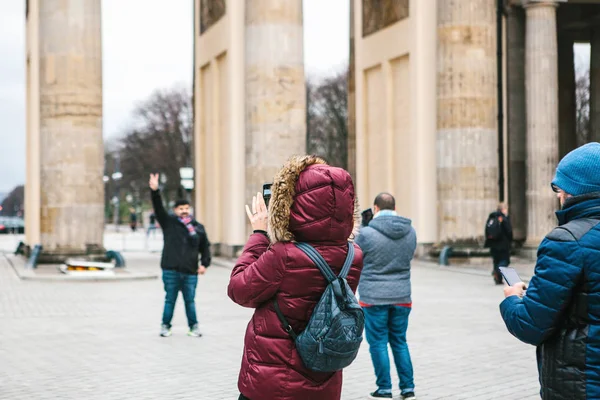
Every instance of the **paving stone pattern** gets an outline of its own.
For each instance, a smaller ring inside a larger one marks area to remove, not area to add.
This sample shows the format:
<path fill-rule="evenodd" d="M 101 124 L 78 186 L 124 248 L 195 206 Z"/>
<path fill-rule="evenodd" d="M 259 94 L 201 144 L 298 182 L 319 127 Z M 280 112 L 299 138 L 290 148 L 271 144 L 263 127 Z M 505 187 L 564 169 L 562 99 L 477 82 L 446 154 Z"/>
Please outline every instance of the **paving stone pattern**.
<path fill-rule="evenodd" d="M 241 359 L 243 334 L 252 311 L 233 304 L 225 294 L 230 269 L 214 265 L 200 281 L 197 294 L 198 311 L 204 338 L 187 338 L 184 308 L 179 299 L 174 322 L 174 335 L 166 340 L 158 336 L 163 300 L 161 280 L 114 282 L 50 282 L 20 281 L 8 263 L 0 256 L 0 399 L 237 399 L 237 377 Z M 415 369 L 415 378 L 419 399 L 539 399 L 534 348 L 521 343 L 508 334 L 499 315 L 498 304 L 502 298 L 501 287 L 494 286 L 489 275 L 458 273 L 419 263 L 413 269 L 413 310 L 409 327 L 408 339 Z M 364 399 L 376 386 L 366 342 L 355 363 L 345 371 L 343 400 Z M 158 254 L 128 254 L 129 267 L 141 270 L 158 268 Z"/>

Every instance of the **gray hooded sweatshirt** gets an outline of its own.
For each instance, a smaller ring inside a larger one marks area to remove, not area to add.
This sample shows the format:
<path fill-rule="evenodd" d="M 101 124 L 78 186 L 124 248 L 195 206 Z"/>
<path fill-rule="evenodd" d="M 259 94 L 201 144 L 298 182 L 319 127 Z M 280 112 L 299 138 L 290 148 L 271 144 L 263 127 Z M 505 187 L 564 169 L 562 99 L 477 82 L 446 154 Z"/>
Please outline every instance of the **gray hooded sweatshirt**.
<path fill-rule="evenodd" d="M 410 267 L 416 248 L 416 234 L 409 219 L 394 215 L 382 215 L 373 219 L 368 226 L 361 229 L 357 238 L 356 242 L 363 252 L 364 265 L 360 279 L 358 290 L 361 302 L 371 305 L 383 305 L 411 303 Z"/>

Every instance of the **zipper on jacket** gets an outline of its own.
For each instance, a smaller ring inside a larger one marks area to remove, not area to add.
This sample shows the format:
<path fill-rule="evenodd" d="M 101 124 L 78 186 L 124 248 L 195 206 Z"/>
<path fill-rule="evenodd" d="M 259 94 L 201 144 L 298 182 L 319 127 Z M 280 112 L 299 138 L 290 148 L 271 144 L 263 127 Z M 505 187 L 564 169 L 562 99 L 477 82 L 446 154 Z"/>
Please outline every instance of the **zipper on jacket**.
<path fill-rule="evenodd" d="M 318 352 L 321 354 L 323 354 L 324 350 L 324 346 L 322 340 L 322 338 L 318 338 L 317 340 L 318 342 Z"/>

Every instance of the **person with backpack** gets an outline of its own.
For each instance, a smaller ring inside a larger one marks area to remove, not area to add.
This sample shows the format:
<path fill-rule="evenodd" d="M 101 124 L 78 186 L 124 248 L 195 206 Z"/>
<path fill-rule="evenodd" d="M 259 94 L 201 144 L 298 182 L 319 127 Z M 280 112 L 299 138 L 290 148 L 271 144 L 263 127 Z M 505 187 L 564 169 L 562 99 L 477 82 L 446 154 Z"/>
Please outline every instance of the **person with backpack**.
<path fill-rule="evenodd" d="M 417 245 L 416 233 L 409 219 L 399 216 L 395 210 L 395 199 L 390 193 L 381 193 L 375 199 L 373 208 L 374 216 L 367 226 L 361 229 L 355 241 L 363 251 L 364 265 L 359 285 L 360 304 L 364 308 L 366 337 L 375 371 L 377 390 L 369 394 L 369 399 L 393 399 L 388 348 L 388 342 L 391 348 L 400 382 L 401 399 L 415 399 L 415 388 L 412 363 L 406 337 L 409 316 L 412 307 L 410 274 L 411 264 Z"/>
<path fill-rule="evenodd" d="M 485 247 L 490 249 L 490 253 L 493 261 L 493 269 L 492 274 L 496 284 L 502 284 L 503 280 L 499 268 L 501 266 L 508 266 L 510 263 L 510 258 L 511 246 L 513 238 L 513 233 L 507 206 L 505 203 L 500 203 L 496 211 L 490 214 L 487 220 L 485 230 Z"/>
<path fill-rule="evenodd" d="M 247 329 L 238 386 L 241 393 L 239 399 L 262 400 L 340 400 L 342 387 L 342 368 L 350 363 L 356 355 L 361 342 L 364 320 L 363 314 L 354 295 L 362 268 L 362 251 L 349 240 L 358 221 L 353 181 L 347 171 L 327 165 L 324 160 L 313 156 L 298 156 L 289 160 L 274 178 L 268 209 L 260 192 L 246 209 L 253 231 L 233 269 L 228 287 L 228 295 L 236 304 L 256 309 Z"/>

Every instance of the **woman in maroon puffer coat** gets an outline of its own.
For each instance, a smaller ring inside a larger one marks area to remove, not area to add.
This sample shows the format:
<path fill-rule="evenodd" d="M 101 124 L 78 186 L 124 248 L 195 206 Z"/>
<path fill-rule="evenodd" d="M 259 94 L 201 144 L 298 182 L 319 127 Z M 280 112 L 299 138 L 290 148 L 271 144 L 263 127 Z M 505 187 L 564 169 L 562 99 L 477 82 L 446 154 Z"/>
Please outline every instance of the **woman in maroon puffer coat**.
<path fill-rule="evenodd" d="M 254 232 L 250 237 L 232 273 L 227 294 L 238 304 L 256 309 L 246 331 L 244 351 L 238 385 L 242 395 L 239 399 L 262 400 L 340 400 L 342 385 L 342 372 L 328 373 L 313 372 L 304 366 L 292 340 L 284 330 L 273 308 L 272 299 L 276 297 L 282 311 L 297 334 L 303 330 L 326 287 L 326 281 L 319 270 L 303 252 L 294 246 L 293 241 L 310 243 L 323 256 L 336 274 L 340 272 L 348 251 L 347 243 L 357 223 L 356 203 L 353 182 L 347 171 L 329 166 L 321 159 L 313 156 L 293 157 L 274 178 L 268 214 L 261 193 L 254 198 L 252 208 L 247 210 Z M 347 279 L 352 290 L 356 291 L 363 263 L 361 249 L 355 245 L 355 257 Z"/>

